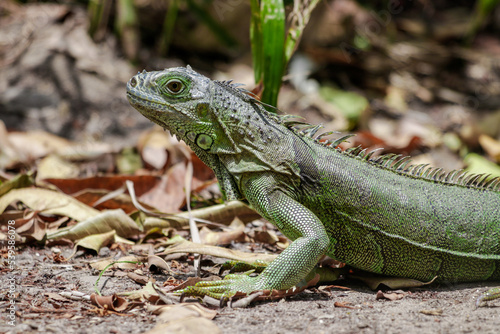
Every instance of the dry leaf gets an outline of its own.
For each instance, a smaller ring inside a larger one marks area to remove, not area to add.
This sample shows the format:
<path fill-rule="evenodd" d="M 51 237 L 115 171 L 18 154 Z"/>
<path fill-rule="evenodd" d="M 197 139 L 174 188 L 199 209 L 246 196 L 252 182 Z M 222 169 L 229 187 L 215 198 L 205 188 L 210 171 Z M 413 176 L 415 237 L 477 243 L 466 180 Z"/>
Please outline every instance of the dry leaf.
<path fill-rule="evenodd" d="M 108 245 L 114 240 L 115 231 L 113 230 L 105 233 L 90 235 L 78 241 L 75 245 L 75 253 L 78 246 L 88 249 L 94 250 L 97 254 L 101 248 Z M 75 254 L 73 253 L 70 258 Z"/>
<path fill-rule="evenodd" d="M 21 189 L 15 189 L 0 197 L 0 214 L 4 211 L 8 205 L 14 202 L 20 201 L 33 210 L 43 212 L 47 214 L 53 214 L 70 217 L 78 221 L 86 220 L 99 214 L 99 211 L 92 208 L 78 201 L 72 197 L 62 193 L 45 189 L 37 188 L 23 188 Z"/>
<path fill-rule="evenodd" d="M 378 291 L 376 295 L 376 299 L 387 299 L 392 301 L 402 299 L 408 293 L 401 292 L 397 292 L 385 293 L 381 291 Z"/>
<path fill-rule="evenodd" d="M 171 272 L 171 270 L 168 264 L 161 258 L 155 255 L 149 255 L 148 258 L 148 263 L 149 267 L 154 266 L 167 272 Z"/>
<path fill-rule="evenodd" d="M 254 239 L 259 242 L 271 245 L 273 245 L 279 242 L 279 239 L 274 231 L 268 230 L 266 231 L 255 231 Z"/>
<path fill-rule="evenodd" d="M 63 159 L 57 154 L 50 154 L 44 158 L 38 163 L 37 170 L 37 174 L 36 178 L 38 182 L 39 181 L 44 179 L 53 177 L 64 178 L 76 177 L 79 173 L 79 167 L 75 164 Z"/>
<path fill-rule="evenodd" d="M 500 142 L 496 140 L 489 136 L 482 134 L 484 135 L 480 135 L 478 139 L 481 146 L 488 155 L 498 163 L 500 163 Z"/>
<path fill-rule="evenodd" d="M 348 276 L 362 281 L 366 284 L 373 290 L 375 290 L 382 284 L 386 286 L 391 289 L 410 288 L 415 287 L 419 287 L 430 284 L 435 280 L 435 278 L 428 282 L 422 282 L 414 279 L 406 278 L 395 277 L 375 276 L 368 276 L 350 275 Z"/>
<path fill-rule="evenodd" d="M 200 333 L 217 334 L 222 333 L 220 330 L 211 320 L 217 315 L 216 311 L 208 309 L 196 303 L 180 303 L 182 304 L 168 305 L 153 308 L 155 313 L 159 313 L 158 320 L 159 324 L 151 330 L 147 332 L 147 334 L 180 333 Z"/>
<path fill-rule="evenodd" d="M 419 312 L 423 314 L 428 315 L 441 316 L 443 314 L 443 310 L 441 309 L 431 309 L 429 310 L 420 310 Z"/>
<path fill-rule="evenodd" d="M 78 240 L 90 235 L 104 233 L 113 230 L 120 236 L 126 238 L 136 235 L 142 231 L 142 228 L 138 226 L 136 222 L 129 217 L 123 210 L 119 209 L 115 210 L 111 210 L 96 214 L 95 216 L 88 219 L 68 228 L 61 229 L 54 233 L 48 235 L 48 239 L 55 239 L 64 238 L 72 240 Z"/>
<path fill-rule="evenodd" d="M 244 242 L 245 238 L 245 232 L 244 234 L 245 225 L 239 219 L 235 219 L 231 225 L 232 229 L 228 231 L 215 232 L 211 230 L 206 227 L 202 227 L 200 231 L 200 236 L 202 244 L 213 245 L 228 245 L 232 242 L 236 242 L 240 241 Z"/>
<path fill-rule="evenodd" d="M 215 256 L 232 260 L 241 261 L 251 263 L 257 261 L 270 262 L 275 259 L 277 255 L 271 254 L 260 254 L 241 252 L 243 251 L 231 250 L 226 248 L 208 245 L 198 244 L 187 241 L 182 241 L 167 249 L 161 253 L 155 254 L 159 256 L 164 255 L 178 253 L 192 253 Z"/>
<path fill-rule="evenodd" d="M 113 311 L 118 312 L 124 312 L 129 307 L 129 303 L 123 298 L 119 297 L 115 294 L 108 296 L 100 296 L 94 293 L 90 297 L 92 304 L 104 309 Z"/>

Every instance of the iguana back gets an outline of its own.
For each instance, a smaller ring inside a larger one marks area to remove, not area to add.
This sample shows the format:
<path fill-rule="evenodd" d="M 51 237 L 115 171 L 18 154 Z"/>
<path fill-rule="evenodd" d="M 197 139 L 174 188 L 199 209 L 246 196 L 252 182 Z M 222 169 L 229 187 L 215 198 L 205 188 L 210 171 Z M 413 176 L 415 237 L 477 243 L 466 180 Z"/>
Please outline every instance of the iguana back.
<path fill-rule="evenodd" d="M 395 156 L 385 156 L 370 160 L 362 153 L 356 151 L 347 153 L 318 144 L 300 134 L 294 133 L 296 158 L 303 176 L 296 188 L 300 193 L 301 202 L 326 222 L 327 232 L 335 246 L 327 251 L 330 256 L 358 268 L 388 275 L 409 277 L 427 281 L 435 277 L 440 281 L 471 281 L 491 279 L 500 279 L 500 192 L 493 182 L 472 182 L 476 176 L 466 174 L 459 178 L 459 173 L 452 174 L 424 166 L 403 166 L 409 161 Z M 307 156 L 296 151 L 310 152 Z"/>

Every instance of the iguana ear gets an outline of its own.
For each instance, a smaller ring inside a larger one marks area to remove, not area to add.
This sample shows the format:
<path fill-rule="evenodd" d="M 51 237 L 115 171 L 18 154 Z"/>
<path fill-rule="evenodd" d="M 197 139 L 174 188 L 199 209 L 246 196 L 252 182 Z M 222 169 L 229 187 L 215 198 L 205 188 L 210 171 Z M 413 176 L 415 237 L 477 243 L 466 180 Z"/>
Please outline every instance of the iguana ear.
<path fill-rule="evenodd" d="M 204 103 L 199 103 L 196 108 L 198 118 L 210 125 L 211 128 L 208 135 L 211 140 L 210 147 L 200 147 L 210 154 L 234 154 L 241 153 L 241 149 L 235 143 L 232 137 L 233 135 L 221 116 L 217 114 L 217 110 L 214 106 Z"/>

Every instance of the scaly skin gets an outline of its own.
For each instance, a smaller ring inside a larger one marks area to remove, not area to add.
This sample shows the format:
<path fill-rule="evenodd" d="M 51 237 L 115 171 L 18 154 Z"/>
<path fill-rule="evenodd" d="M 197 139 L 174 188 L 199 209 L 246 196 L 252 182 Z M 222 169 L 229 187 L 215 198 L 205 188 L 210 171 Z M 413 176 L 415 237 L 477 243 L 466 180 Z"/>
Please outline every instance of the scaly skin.
<path fill-rule="evenodd" d="M 244 276 L 198 286 L 184 291 L 190 294 L 229 297 L 238 292 L 248 293 L 259 290 L 285 290 L 302 283 L 324 253 L 356 268 L 376 273 L 428 281 L 435 277 L 442 282 L 462 282 L 500 279 L 500 179 L 485 180 L 455 173 L 446 174 L 424 166 L 408 166 L 404 159 L 389 156 L 373 159 L 363 151 L 342 152 L 334 147 L 339 143 L 321 143 L 314 135 L 318 128 L 307 127 L 301 131 L 290 117 L 276 115 L 266 111 L 260 103 L 233 84 L 210 80 L 187 67 L 139 73 L 130 80 L 127 86 L 127 95 L 131 104 L 145 116 L 184 140 L 207 165 L 215 170 L 224 198 L 245 200 L 258 212 L 275 225 L 293 242 L 257 277 Z"/>

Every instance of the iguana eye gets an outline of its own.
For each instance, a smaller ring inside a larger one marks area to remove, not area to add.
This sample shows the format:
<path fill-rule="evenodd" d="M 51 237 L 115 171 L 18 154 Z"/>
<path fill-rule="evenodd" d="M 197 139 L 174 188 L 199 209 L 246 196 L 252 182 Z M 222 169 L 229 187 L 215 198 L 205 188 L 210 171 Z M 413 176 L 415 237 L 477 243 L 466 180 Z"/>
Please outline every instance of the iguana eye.
<path fill-rule="evenodd" d="M 176 79 L 172 79 L 166 83 L 166 87 L 171 93 L 176 94 L 182 91 L 184 86 L 184 85 L 181 81 Z"/>

